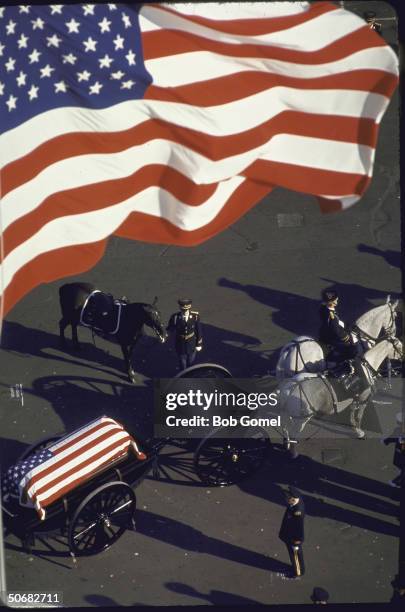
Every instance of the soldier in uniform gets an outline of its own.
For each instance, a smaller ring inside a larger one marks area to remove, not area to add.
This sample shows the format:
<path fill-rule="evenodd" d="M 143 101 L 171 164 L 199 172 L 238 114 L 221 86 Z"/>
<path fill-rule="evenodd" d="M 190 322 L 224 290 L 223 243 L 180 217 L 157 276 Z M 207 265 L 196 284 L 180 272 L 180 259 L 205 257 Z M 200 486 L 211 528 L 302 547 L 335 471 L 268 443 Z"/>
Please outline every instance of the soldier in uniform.
<path fill-rule="evenodd" d="M 292 577 L 299 577 L 303 575 L 305 570 L 302 546 L 304 539 L 304 526 L 305 508 L 299 490 L 295 487 L 290 486 L 286 494 L 287 506 L 279 533 L 279 537 L 285 544 L 287 548 L 292 566 Z"/>
<path fill-rule="evenodd" d="M 202 347 L 202 336 L 199 312 L 191 309 L 192 303 L 192 299 L 178 299 L 180 310 L 172 315 L 166 331 L 175 333 L 175 346 L 181 369 L 184 369 L 192 365 L 195 359 L 196 351 L 201 351 Z"/>
<path fill-rule="evenodd" d="M 319 311 L 321 322 L 319 337 L 320 342 L 327 346 L 332 347 L 341 360 L 352 359 L 357 356 L 357 346 L 353 343 L 351 335 L 338 315 L 337 311 L 338 295 L 336 291 L 331 290 L 327 290 L 322 293 L 323 301 Z"/>
<path fill-rule="evenodd" d="M 398 413 L 396 416 L 397 426 L 397 430 L 391 435 L 381 440 L 384 445 L 388 445 L 394 443 L 394 447 L 393 464 L 399 471 L 398 475 L 393 479 L 389 481 L 389 484 L 394 487 L 401 488 L 402 473 L 405 468 L 405 432 L 401 432 L 402 418 L 402 413 Z"/>

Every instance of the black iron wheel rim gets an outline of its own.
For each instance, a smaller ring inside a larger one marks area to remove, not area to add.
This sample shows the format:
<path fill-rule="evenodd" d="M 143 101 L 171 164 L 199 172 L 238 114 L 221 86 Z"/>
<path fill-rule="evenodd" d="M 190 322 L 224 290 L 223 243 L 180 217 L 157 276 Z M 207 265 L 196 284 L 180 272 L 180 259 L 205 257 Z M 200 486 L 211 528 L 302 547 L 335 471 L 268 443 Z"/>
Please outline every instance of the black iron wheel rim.
<path fill-rule="evenodd" d="M 130 487 L 122 483 L 113 483 L 99 489 L 84 500 L 73 518 L 69 537 L 71 551 L 76 555 L 86 556 L 96 554 L 106 550 L 121 537 L 124 532 L 132 525 L 135 509 L 135 495 Z"/>
<path fill-rule="evenodd" d="M 256 438 L 233 439 L 209 437 L 201 442 L 195 454 L 195 470 L 202 482 L 211 486 L 225 486 L 237 483 L 260 469 L 266 457 L 270 443 L 267 434 L 264 432 Z"/>

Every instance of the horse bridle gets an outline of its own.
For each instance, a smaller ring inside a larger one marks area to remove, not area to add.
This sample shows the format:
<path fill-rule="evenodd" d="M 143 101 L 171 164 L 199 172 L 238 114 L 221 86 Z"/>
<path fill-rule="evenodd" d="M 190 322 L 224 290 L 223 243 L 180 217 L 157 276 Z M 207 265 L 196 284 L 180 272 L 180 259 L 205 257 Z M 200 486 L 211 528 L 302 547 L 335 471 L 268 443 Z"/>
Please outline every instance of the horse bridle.
<path fill-rule="evenodd" d="M 352 326 L 351 331 L 360 337 L 360 339 L 365 338 L 363 339 L 369 340 L 375 343 L 379 341 L 379 340 L 388 339 L 393 335 L 395 324 L 395 316 L 396 312 L 391 303 L 389 301 L 388 305 L 390 310 L 390 320 L 388 326 L 384 328 L 384 332 L 385 332 L 383 336 L 375 337 L 372 336 L 357 326 L 356 324 Z"/>
<path fill-rule="evenodd" d="M 382 337 L 378 339 L 378 344 L 383 341 L 386 340 L 391 343 L 395 351 L 400 355 L 400 359 L 404 358 L 403 357 L 403 352 L 400 352 L 396 345 L 399 339 L 392 335 L 387 337 Z M 382 374 L 381 374 L 376 370 L 371 365 L 363 356 L 360 359 L 361 362 L 371 374 L 373 378 L 382 378 Z"/>

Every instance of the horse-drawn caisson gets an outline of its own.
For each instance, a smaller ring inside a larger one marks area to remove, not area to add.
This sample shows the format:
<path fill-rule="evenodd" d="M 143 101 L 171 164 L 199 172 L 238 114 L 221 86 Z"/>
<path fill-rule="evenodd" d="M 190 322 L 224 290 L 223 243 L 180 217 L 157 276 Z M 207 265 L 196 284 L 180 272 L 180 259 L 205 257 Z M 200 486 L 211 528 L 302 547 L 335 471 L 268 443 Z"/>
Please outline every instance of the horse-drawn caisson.
<path fill-rule="evenodd" d="M 106 549 L 128 529 L 135 529 L 136 499 L 134 489 L 150 470 L 159 475 L 159 452 L 170 438 L 140 442 L 119 423 L 108 417 L 101 417 L 64 436 L 48 438 L 29 448 L 20 459 L 2 475 L 2 500 L 7 528 L 19 535 L 27 548 L 33 546 L 36 537 L 44 537 L 57 531 L 64 538 L 73 556 L 94 554 Z M 353 331 L 362 343 L 362 355 L 354 368 L 352 361 L 346 364 L 347 371 L 334 372 L 325 359 L 322 348 L 310 337 L 298 337 L 282 348 L 277 366 L 277 378 L 272 379 L 278 390 L 279 399 L 276 412 L 283 418 L 283 430 L 278 432 L 288 446 L 301 431 L 311 417 L 334 414 L 347 407 L 351 409 L 351 424 L 358 437 L 363 437 L 360 425 L 365 406 L 373 392 L 380 367 L 386 359 L 402 359 L 402 343 L 395 336 L 395 321 L 397 302 L 371 309 L 357 321 Z M 77 344 L 77 325 L 82 323 L 101 331 L 115 334 L 122 347 L 131 380 L 135 378 L 130 361 L 131 350 L 144 323 L 154 329 L 160 340 L 165 341 L 166 334 L 155 306 L 143 304 L 128 304 L 126 300 L 116 301 L 96 290 L 91 285 L 73 284 L 62 287 L 60 293 L 62 316 L 60 323 L 61 340 L 65 326 L 71 323 L 73 341 Z M 195 473 L 203 483 L 209 486 L 234 484 L 258 470 L 267 457 L 272 445 L 268 431 L 262 427 L 245 428 L 237 426 L 232 437 L 221 435 L 221 428 L 214 430 L 197 442 L 193 460 Z M 182 378 L 231 378 L 231 373 L 224 367 L 213 362 L 191 366 L 177 375 Z"/>

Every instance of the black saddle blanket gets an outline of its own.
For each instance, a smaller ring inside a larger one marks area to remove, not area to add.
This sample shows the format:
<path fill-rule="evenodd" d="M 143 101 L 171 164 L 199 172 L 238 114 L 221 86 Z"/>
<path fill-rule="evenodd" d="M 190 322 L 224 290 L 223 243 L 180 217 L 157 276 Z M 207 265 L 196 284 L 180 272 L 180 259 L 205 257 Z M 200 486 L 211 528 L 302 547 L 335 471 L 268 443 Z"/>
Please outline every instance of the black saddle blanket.
<path fill-rule="evenodd" d="M 364 373 L 363 369 L 359 360 L 355 359 L 341 363 L 332 369 L 328 370 L 328 378 L 333 387 L 339 401 L 343 401 L 360 394 L 369 387 L 369 383 Z"/>
<path fill-rule="evenodd" d="M 112 295 L 97 290 L 89 295 L 82 309 L 80 321 L 82 325 L 90 327 L 93 329 L 109 334 L 117 333 L 119 327 L 121 315 L 121 310 L 125 303 L 124 301 L 114 299 Z"/>

